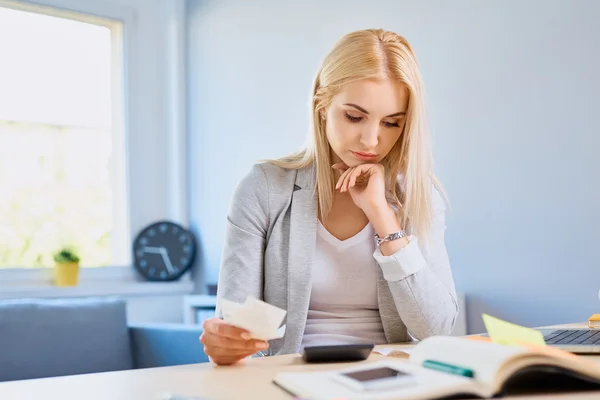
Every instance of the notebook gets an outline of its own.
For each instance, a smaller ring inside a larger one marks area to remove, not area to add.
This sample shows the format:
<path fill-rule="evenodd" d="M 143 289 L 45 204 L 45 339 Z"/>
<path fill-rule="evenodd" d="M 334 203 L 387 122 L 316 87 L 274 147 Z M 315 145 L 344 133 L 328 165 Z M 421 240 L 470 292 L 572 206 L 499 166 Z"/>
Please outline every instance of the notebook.
<path fill-rule="evenodd" d="M 274 379 L 274 383 L 295 396 L 319 400 L 340 398 L 361 400 L 401 398 L 407 400 L 440 399 L 472 397 L 478 398 L 501 397 L 508 395 L 542 393 L 553 393 L 561 391 L 600 390 L 600 365 L 588 359 L 547 346 L 529 345 L 510 346 L 494 343 L 487 339 L 474 337 L 464 338 L 445 336 L 435 336 L 423 340 L 412 349 L 408 360 L 394 359 L 359 365 L 352 370 L 385 366 L 414 375 L 417 384 L 390 389 L 360 391 L 343 384 L 333 376 L 341 371 L 281 372 Z M 432 368 L 431 365 L 444 365 L 452 368 Z M 456 374 L 457 370 L 470 372 L 470 374 Z"/>

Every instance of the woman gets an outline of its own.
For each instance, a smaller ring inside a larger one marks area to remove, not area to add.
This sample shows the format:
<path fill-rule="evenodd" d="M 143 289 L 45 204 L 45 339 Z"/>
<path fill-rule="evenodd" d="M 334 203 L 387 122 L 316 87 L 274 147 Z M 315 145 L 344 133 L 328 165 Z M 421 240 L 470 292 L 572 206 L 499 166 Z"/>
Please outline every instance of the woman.
<path fill-rule="evenodd" d="M 243 303 L 248 295 L 287 310 L 285 337 L 267 343 L 250 339 L 248 333 L 216 318 L 205 321 L 201 340 L 208 356 L 218 365 L 232 364 L 255 353 L 271 355 L 300 352 L 303 346 L 325 344 L 402 342 L 451 332 L 458 310 L 455 288 L 444 240 L 445 206 L 433 174 L 432 156 L 426 130 L 421 75 L 411 47 L 402 36 L 382 30 L 361 30 L 344 36 L 324 60 L 316 76 L 312 93 L 312 134 L 306 148 L 288 157 L 256 165 L 237 187 L 229 215 L 217 297 Z"/>

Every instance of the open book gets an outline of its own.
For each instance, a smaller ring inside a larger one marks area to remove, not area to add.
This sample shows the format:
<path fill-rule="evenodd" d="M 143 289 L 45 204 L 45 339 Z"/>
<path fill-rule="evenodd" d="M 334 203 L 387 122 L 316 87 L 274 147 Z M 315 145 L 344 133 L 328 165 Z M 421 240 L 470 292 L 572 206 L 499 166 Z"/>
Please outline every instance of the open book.
<path fill-rule="evenodd" d="M 291 372 L 281 372 L 273 379 L 276 384 L 294 395 L 315 400 L 340 398 L 349 399 L 403 399 L 408 400 L 466 398 L 487 398 L 518 394 L 551 393 L 563 391 L 600 390 L 600 363 L 546 346 L 507 346 L 493 343 L 484 339 L 438 336 L 425 339 L 417 344 L 411 351 L 409 360 L 388 360 L 356 365 L 352 370 L 385 366 L 413 375 L 414 384 L 384 389 L 357 390 L 335 379 L 335 375 L 343 371 Z M 435 366 L 445 366 L 451 368 L 439 368 Z"/>

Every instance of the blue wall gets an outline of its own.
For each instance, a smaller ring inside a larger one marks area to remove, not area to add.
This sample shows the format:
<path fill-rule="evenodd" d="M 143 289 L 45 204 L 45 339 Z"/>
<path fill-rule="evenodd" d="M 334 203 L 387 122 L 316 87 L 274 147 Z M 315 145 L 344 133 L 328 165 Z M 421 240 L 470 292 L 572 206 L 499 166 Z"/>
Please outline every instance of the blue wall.
<path fill-rule="evenodd" d="M 486 312 L 529 326 L 585 320 L 600 309 L 597 293 L 600 286 L 600 210 L 600 124 L 597 112 L 600 108 L 600 51 L 598 46 L 600 3 L 594 0 L 502 1 L 374 1 L 367 6 L 363 1 L 295 2 L 255 1 L 193 1 L 188 2 L 188 47 L 191 219 L 203 243 L 203 273 L 198 276 L 199 287 L 217 280 L 227 209 L 234 187 L 256 159 L 282 155 L 297 148 L 304 140 L 310 82 L 321 59 L 340 36 L 351 30 L 378 26 L 399 32 L 411 42 L 421 63 L 428 93 L 429 113 L 438 173 L 447 189 L 453 206 L 448 217 L 447 243 L 458 290 L 467 294 L 469 331 L 482 332 L 481 312 Z"/>

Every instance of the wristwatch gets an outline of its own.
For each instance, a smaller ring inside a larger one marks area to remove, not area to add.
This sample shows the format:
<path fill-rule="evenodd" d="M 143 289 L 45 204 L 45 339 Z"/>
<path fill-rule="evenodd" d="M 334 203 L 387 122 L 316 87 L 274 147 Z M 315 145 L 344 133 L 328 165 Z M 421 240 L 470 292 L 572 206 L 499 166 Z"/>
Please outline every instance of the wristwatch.
<path fill-rule="evenodd" d="M 375 236 L 375 242 L 378 247 L 383 242 L 396 240 L 407 236 L 406 232 L 403 230 L 396 232 L 390 234 L 380 238 L 378 234 L 373 235 Z"/>

